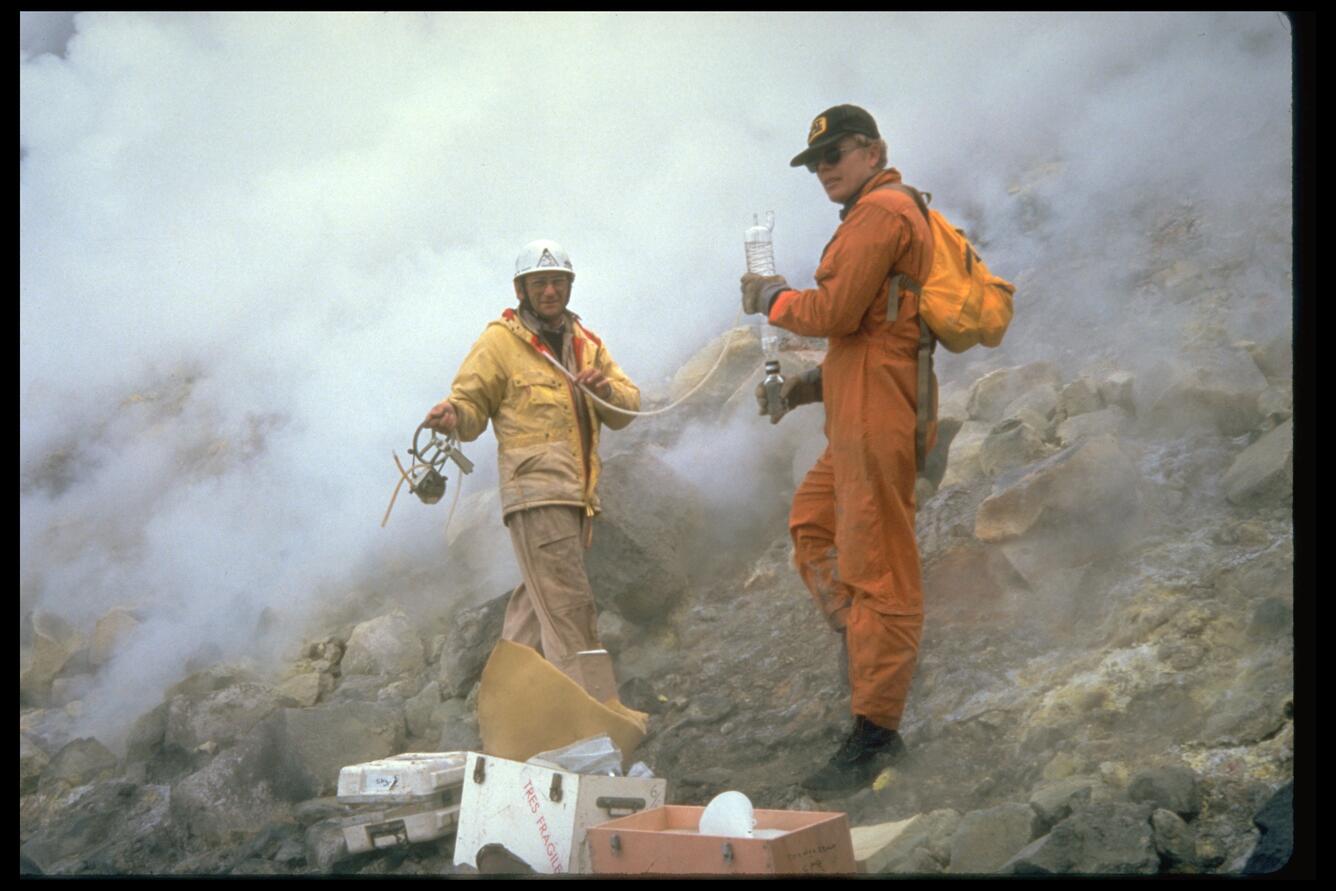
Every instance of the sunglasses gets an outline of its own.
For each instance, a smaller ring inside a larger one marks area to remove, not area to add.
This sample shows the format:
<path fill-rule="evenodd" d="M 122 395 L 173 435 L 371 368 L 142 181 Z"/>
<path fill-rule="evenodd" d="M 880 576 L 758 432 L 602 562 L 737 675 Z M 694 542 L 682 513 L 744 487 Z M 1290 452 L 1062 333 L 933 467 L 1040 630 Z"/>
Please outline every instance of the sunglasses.
<path fill-rule="evenodd" d="M 859 144 L 855 144 L 843 148 L 835 146 L 825 149 L 817 159 L 806 162 L 805 167 L 810 173 L 815 173 L 820 165 L 834 166 L 839 163 L 843 156 L 853 151 L 867 146 Z"/>

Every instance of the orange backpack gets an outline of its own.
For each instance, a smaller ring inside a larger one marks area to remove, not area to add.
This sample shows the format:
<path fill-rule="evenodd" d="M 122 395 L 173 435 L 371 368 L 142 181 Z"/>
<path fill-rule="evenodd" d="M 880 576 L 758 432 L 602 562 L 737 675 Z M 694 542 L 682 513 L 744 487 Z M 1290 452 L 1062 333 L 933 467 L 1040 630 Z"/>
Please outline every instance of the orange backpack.
<path fill-rule="evenodd" d="M 961 230 L 952 226 L 940 212 L 927 208 L 932 196 L 901 184 L 888 184 L 880 187 L 895 189 L 911 196 L 929 224 L 934 236 L 934 250 L 932 266 L 926 282 L 919 283 L 902 274 L 892 277 L 887 318 L 895 319 L 894 305 L 903 289 L 919 296 L 920 337 L 918 355 L 918 379 L 916 439 L 916 454 L 919 473 L 924 471 L 929 430 L 936 424 L 935 376 L 932 365 L 932 354 L 937 341 L 956 354 L 979 344 L 992 348 L 999 345 L 1012 318 L 1014 285 L 991 273 Z"/>

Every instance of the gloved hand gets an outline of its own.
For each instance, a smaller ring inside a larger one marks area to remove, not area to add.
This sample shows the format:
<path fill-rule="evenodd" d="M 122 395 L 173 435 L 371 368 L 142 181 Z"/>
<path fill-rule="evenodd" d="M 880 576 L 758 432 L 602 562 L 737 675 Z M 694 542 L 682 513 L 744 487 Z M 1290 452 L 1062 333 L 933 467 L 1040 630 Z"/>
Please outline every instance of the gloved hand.
<path fill-rule="evenodd" d="M 801 374 L 788 377 L 781 386 L 781 393 L 784 403 L 783 411 L 777 416 L 772 418 L 772 423 L 778 423 L 779 419 L 790 410 L 800 405 L 822 401 L 822 378 L 821 369 L 819 366 Z M 764 384 L 758 384 L 755 393 L 760 415 L 768 414 Z"/>
<path fill-rule="evenodd" d="M 742 306 L 744 311 L 749 314 L 767 314 L 772 300 L 781 291 L 789 288 L 783 276 L 764 276 L 748 272 L 741 277 Z"/>

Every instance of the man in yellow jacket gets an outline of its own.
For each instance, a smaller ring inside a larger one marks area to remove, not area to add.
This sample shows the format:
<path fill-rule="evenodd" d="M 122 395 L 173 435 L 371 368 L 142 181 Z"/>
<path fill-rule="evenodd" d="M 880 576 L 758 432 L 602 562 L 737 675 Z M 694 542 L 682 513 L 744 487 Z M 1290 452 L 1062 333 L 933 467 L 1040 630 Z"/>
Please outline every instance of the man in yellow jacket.
<path fill-rule="evenodd" d="M 575 275 L 569 256 L 555 241 L 539 240 L 526 245 L 517 259 L 514 286 L 519 305 L 488 325 L 458 371 L 448 397 L 429 411 L 425 423 L 432 428 L 471 442 L 492 422 L 498 446 L 498 469 L 503 514 L 524 579 L 509 600 L 501 638 L 530 646 L 592 694 L 598 682 L 593 669 L 576 654 L 600 648 L 594 597 L 584 568 L 584 550 L 591 544 L 592 518 L 600 510 L 596 490 L 600 467 L 598 447 L 600 425 L 620 430 L 633 416 L 616 409 L 639 410 L 639 390 L 612 359 L 602 341 L 567 308 Z"/>

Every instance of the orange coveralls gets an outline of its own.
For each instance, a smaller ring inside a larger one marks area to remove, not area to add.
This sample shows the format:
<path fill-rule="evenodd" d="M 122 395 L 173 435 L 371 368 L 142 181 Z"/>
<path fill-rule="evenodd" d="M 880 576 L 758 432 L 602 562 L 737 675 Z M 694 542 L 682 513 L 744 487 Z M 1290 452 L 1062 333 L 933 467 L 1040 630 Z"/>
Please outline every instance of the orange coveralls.
<path fill-rule="evenodd" d="M 795 493 L 789 522 L 798 571 L 832 628 L 847 631 L 852 712 L 890 730 L 898 728 L 915 666 L 923 620 L 921 574 L 915 528 L 916 354 L 919 332 L 917 296 L 902 290 L 894 319 L 887 320 L 889 277 L 900 272 L 922 284 L 932 269 L 933 234 L 913 199 L 901 191 L 877 187 L 902 180 L 894 168 L 877 173 L 840 215 L 843 221 L 824 251 L 815 275 L 816 289 L 781 291 L 771 307 L 768 321 L 795 333 L 830 339 L 821 374 L 828 446 Z"/>

